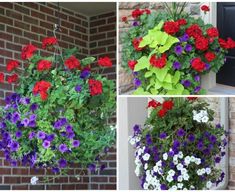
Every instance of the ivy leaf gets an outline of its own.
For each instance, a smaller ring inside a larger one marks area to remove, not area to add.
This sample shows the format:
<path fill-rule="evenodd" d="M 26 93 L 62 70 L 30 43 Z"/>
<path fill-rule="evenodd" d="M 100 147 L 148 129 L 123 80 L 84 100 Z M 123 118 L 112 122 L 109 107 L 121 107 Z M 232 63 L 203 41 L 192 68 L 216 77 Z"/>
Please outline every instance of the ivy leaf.
<path fill-rule="evenodd" d="M 135 66 L 134 71 L 139 71 L 146 68 L 148 69 L 150 65 L 150 63 L 148 57 L 145 56 L 141 57 L 138 61 L 137 59 L 137 64 Z"/>
<path fill-rule="evenodd" d="M 88 57 L 86 58 L 85 58 L 81 60 L 81 64 L 84 66 L 88 65 L 95 61 L 97 59 L 94 57 Z"/>

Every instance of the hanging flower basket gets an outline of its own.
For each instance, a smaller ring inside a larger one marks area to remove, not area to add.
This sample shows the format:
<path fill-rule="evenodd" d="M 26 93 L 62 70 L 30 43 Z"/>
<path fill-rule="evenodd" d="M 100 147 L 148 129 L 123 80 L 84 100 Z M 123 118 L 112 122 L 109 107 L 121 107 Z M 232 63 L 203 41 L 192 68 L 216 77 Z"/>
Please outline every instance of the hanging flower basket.
<path fill-rule="evenodd" d="M 186 99 L 182 98 L 166 99 L 162 104 L 154 100 L 149 102 L 148 107 L 152 110 L 143 127 L 136 125 L 133 128 L 133 136 L 130 137 L 130 142 L 135 148 L 135 160 L 136 168 L 135 173 L 140 178 L 142 188 L 146 189 L 163 190 L 171 189 L 174 190 L 196 190 L 209 189 L 223 181 L 225 174 L 218 165 L 225 153 L 225 147 L 227 144 L 226 134 L 221 124 L 213 125 L 214 113 L 206 102 L 192 98 Z"/>
<path fill-rule="evenodd" d="M 77 48 L 69 49 L 63 51 L 59 46 L 55 37 L 49 37 L 44 39 L 42 45 L 43 49 L 49 49 L 53 51 L 52 56 L 44 57 L 37 53 L 37 48 L 33 45 L 28 45 L 23 48 L 21 55 L 27 66 L 23 74 L 18 81 L 18 76 L 15 72 L 19 65 L 19 61 L 11 60 L 7 65 L 7 71 L 14 73 L 6 79 L 9 83 L 19 83 L 16 93 L 11 95 L 5 99 L 6 103 L 5 107 L 0 108 L 0 128 L 1 134 L 0 149 L 4 152 L 5 160 L 16 166 L 21 162 L 24 166 L 29 165 L 33 168 L 51 168 L 55 173 L 66 174 L 66 169 L 75 164 L 85 169 L 89 167 L 92 172 L 100 168 L 104 170 L 105 166 L 99 163 L 101 159 L 107 152 L 109 147 L 113 146 L 115 139 L 115 128 L 110 125 L 107 120 L 112 117 L 115 111 L 115 102 L 114 83 L 106 78 L 99 74 L 99 70 L 92 72 L 89 64 L 94 63 L 95 58 L 89 57 L 79 60 L 77 57 L 78 52 Z M 112 66 L 112 61 L 107 57 L 98 59 L 98 65 L 102 67 L 108 67 Z M 33 177 L 31 181 L 34 185 L 38 182 L 38 178 Z M 2 81 L 6 78 L 1 73 Z"/>
<path fill-rule="evenodd" d="M 235 42 L 230 37 L 226 40 L 219 38 L 219 32 L 212 24 L 205 24 L 202 18 L 195 18 L 191 16 L 183 11 L 187 4 L 185 3 L 172 3 L 170 8 L 169 3 L 164 3 L 166 12 L 152 11 L 145 9 L 143 10 L 137 9 L 132 12 L 132 17 L 134 20 L 132 28 L 122 34 L 122 66 L 127 70 L 132 72 L 134 76 L 134 80 L 135 90 L 133 94 L 140 95 L 173 95 L 206 94 L 205 90 L 201 88 L 200 77 L 212 71 L 217 73 L 225 61 L 225 54 L 231 49 L 235 47 Z M 205 14 L 209 11 L 209 7 L 204 5 L 200 8 Z M 129 24 L 128 18 L 123 16 L 122 21 Z"/>

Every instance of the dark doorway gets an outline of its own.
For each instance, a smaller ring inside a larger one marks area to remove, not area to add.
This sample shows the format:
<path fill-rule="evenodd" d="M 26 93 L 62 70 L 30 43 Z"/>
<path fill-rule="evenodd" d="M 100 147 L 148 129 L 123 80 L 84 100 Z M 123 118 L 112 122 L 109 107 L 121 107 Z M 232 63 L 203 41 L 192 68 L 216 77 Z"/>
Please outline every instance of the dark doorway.
<path fill-rule="evenodd" d="M 220 37 L 224 38 L 230 37 L 235 40 L 235 2 L 218 2 L 217 5 L 217 26 L 219 30 L 220 34 Z M 216 78 L 216 82 L 220 84 L 232 86 L 235 86 L 235 49 L 229 51 L 229 52 L 226 56 L 226 62 L 224 65 L 217 74 Z"/>

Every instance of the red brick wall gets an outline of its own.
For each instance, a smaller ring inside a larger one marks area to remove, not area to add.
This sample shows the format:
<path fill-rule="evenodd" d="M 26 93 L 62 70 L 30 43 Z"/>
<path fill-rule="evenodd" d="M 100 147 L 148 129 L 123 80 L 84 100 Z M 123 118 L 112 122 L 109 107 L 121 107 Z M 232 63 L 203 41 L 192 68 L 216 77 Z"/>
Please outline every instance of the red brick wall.
<path fill-rule="evenodd" d="M 20 60 L 20 53 L 23 45 L 31 43 L 41 48 L 41 39 L 52 34 L 53 26 L 57 21 L 57 8 L 54 4 L 48 3 L 6 3 L 0 2 L 0 72 L 4 72 L 6 75 L 10 75 L 5 71 L 6 64 L 9 59 L 15 59 Z M 64 48 L 71 48 L 77 45 L 80 49 L 80 58 L 84 57 L 88 55 L 99 56 L 108 54 L 113 59 L 114 67 L 105 70 L 104 74 L 113 79 L 115 78 L 115 56 L 116 40 L 115 23 L 116 21 L 114 12 L 92 17 L 91 18 L 67 9 L 62 8 L 61 13 L 61 26 L 62 32 L 57 34 L 60 46 Z M 11 167 L 0 155 L 0 189 L 86 189 L 116 189 L 116 151 L 113 147 L 108 154 L 108 157 L 104 161 L 108 168 L 95 174 L 91 174 L 85 170 L 85 175 L 78 181 L 75 177 L 80 171 L 78 166 L 71 169 L 69 175 L 53 179 L 49 183 L 32 186 L 30 182 L 31 177 L 35 175 L 41 178 L 46 175 L 52 177 L 51 173 L 44 170 L 35 171 L 27 167 L 20 166 L 16 167 Z M 15 85 L 10 85 L 6 83 L 0 83 L 0 105 L 4 105 L 4 99 L 7 94 L 14 91 Z M 89 32 L 93 29 L 99 30 L 101 34 L 106 34 L 96 38 L 94 34 L 89 35 Z M 103 19 L 107 24 L 103 26 L 96 22 L 99 18 Z M 48 54 L 48 52 L 40 50 L 42 55 Z M 21 64 L 21 70 L 23 70 L 23 61 Z M 96 42 L 96 46 L 91 44 Z"/>

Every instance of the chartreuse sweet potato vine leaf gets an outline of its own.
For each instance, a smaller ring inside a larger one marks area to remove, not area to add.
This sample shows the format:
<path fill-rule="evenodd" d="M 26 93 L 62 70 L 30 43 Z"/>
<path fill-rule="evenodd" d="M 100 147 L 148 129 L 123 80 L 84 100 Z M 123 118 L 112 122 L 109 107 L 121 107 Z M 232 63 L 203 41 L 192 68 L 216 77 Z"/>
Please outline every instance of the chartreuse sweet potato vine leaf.
<path fill-rule="evenodd" d="M 147 86 L 145 90 L 141 87 L 134 91 L 134 94 L 139 94 L 143 95 L 148 94 L 176 94 L 176 95 L 184 93 L 184 88 L 179 82 L 181 74 L 179 71 L 172 71 L 172 59 L 168 59 L 166 66 L 162 68 L 153 67 L 150 63 L 150 59 L 153 54 L 161 54 L 165 52 L 171 48 L 175 43 L 179 42 L 178 38 L 176 38 L 162 31 L 161 30 L 164 23 L 162 20 L 157 26 L 150 30 L 149 30 L 147 35 L 143 37 L 143 39 L 138 47 L 144 47 L 148 46 L 152 50 L 148 56 L 143 56 L 138 60 L 134 70 L 135 72 L 144 71 L 144 77 L 149 80 L 149 84 Z"/>

